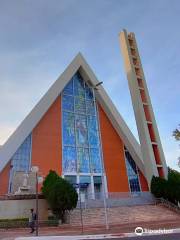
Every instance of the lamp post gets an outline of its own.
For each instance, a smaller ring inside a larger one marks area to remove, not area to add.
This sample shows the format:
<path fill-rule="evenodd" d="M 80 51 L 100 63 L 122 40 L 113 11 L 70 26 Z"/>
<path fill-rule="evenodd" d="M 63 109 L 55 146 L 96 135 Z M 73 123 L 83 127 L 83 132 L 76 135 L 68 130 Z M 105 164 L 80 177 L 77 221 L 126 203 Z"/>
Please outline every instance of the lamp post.
<path fill-rule="evenodd" d="M 35 173 L 35 177 L 36 193 L 36 236 L 38 236 L 38 228 L 39 226 L 38 221 L 39 215 L 38 200 L 38 183 L 41 183 L 43 180 L 43 178 L 38 176 L 39 168 L 38 166 L 32 166 L 31 171 L 31 172 Z"/>
<path fill-rule="evenodd" d="M 81 183 L 77 184 L 74 184 L 74 187 L 77 189 L 79 189 L 79 194 L 78 194 L 80 206 L 80 210 L 81 222 L 81 231 L 82 235 L 84 231 L 83 220 L 82 207 L 81 196 Z"/>
<path fill-rule="evenodd" d="M 109 228 L 108 216 L 107 209 L 106 193 L 105 183 L 106 185 L 105 178 L 105 168 L 103 158 L 102 159 L 102 166 L 103 170 L 102 181 L 103 199 L 104 208 L 105 214 L 105 220 L 106 230 L 110 229 Z M 96 85 L 92 85 L 91 87 L 93 92 L 94 103 L 95 101 L 95 91 L 99 90 L 98 87 L 104 83 L 102 82 L 97 83 Z"/>
<path fill-rule="evenodd" d="M 81 220 L 81 229 L 83 235 L 84 230 L 83 221 L 82 208 L 81 195 L 81 185 L 79 182 L 79 194 L 80 202 L 80 206 Z"/>

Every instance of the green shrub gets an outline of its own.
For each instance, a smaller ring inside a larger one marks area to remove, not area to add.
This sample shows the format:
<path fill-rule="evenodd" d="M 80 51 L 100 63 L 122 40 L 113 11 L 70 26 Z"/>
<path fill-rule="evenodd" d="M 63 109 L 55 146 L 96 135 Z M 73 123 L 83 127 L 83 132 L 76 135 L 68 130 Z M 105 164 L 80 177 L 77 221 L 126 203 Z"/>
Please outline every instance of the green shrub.
<path fill-rule="evenodd" d="M 180 203 L 180 173 L 177 171 L 170 169 L 168 171 L 168 179 L 166 180 L 159 177 L 157 177 L 153 176 L 151 183 L 151 191 L 154 195 L 155 197 L 159 198 L 161 197 L 170 201 L 176 204 L 178 204 L 179 201 Z"/>
<path fill-rule="evenodd" d="M 27 218 L 16 218 L 12 219 L 0 219 L 0 222 L 10 222 L 23 221 L 29 221 L 29 219 Z"/>
<path fill-rule="evenodd" d="M 165 191 L 166 185 L 166 180 L 159 177 L 157 177 L 153 176 L 151 183 L 151 192 L 158 198 L 159 198 L 165 195 L 166 189 Z"/>
<path fill-rule="evenodd" d="M 78 195 L 76 191 L 70 183 L 66 180 L 58 176 L 56 172 L 51 170 L 45 179 L 43 183 L 42 191 L 53 212 L 57 218 L 62 220 L 62 223 L 66 222 L 65 221 L 65 216 L 66 212 L 71 210 L 75 208 L 77 204 L 78 199 Z"/>
<path fill-rule="evenodd" d="M 7 228 L 5 229 L 11 228 L 26 227 L 28 227 L 29 219 L 27 218 L 17 218 L 13 219 L 0 219 L 0 228 Z"/>
<path fill-rule="evenodd" d="M 57 220 L 57 217 L 53 215 L 52 216 L 48 216 L 48 220 Z"/>

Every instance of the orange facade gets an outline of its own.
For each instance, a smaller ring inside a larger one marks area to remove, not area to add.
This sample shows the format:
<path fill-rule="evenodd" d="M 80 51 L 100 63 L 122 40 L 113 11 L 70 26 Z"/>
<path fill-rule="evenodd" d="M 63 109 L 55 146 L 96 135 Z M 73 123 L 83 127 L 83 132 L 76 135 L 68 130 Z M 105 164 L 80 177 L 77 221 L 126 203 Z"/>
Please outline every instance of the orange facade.
<path fill-rule="evenodd" d="M 3 170 L 4 171 L 0 172 L 0 195 L 3 195 L 8 193 L 9 178 L 10 168 L 10 161 Z"/>
<path fill-rule="evenodd" d="M 122 141 L 116 131 L 113 127 L 110 121 L 101 106 L 99 104 L 98 109 L 99 107 L 99 113 L 100 127 L 102 146 L 104 162 L 107 179 L 108 189 L 109 192 L 127 192 L 129 191 L 128 180 L 125 162 L 124 145 Z"/>
<path fill-rule="evenodd" d="M 139 171 L 139 179 L 141 186 L 141 190 L 144 191 L 149 191 L 149 189 L 148 184 L 146 179 L 140 170 Z"/>
<path fill-rule="evenodd" d="M 61 128 L 61 100 L 60 96 L 59 96 L 52 105 L 37 125 L 33 130 L 32 133 L 32 157 L 31 164 L 39 166 L 39 170 L 42 176 L 44 176 L 44 177 L 48 174 L 49 170 L 54 170 L 59 174 L 61 174 L 62 170 L 62 155 Z"/>
<path fill-rule="evenodd" d="M 39 122 L 32 132 L 32 142 L 31 165 L 35 165 L 39 166 L 40 175 L 44 176 L 44 177 L 48 174 L 49 170 L 55 170 L 60 176 L 62 173 L 62 143 L 61 110 L 61 97 L 59 96 L 45 114 Z M 99 115 L 100 132 L 101 136 L 104 165 L 107 178 L 108 192 L 129 192 L 129 187 L 126 166 L 125 160 L 124 145 L 121 139 L 114 128 L 108 117 L 100 105 L 98 105 Z M 0 195 L 8 193 L 8 188 L 10 167 L 10 161 L 0 174 Z M 139 170 L 139 177 L 142 191 L 148 191 L 148 185 L 146 179 Z"/>

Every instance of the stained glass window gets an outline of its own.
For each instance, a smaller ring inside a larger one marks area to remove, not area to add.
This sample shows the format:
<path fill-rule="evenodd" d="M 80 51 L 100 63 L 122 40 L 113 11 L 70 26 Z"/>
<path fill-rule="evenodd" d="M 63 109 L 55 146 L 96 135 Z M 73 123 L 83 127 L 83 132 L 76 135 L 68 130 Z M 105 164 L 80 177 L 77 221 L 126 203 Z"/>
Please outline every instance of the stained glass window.
<path fill-rule="evenodd" d="M 94 98 L 92 89 L 87 85 L 79 73 L 76 73 L 64 89 L 62 95 L 62 103 L 63 127 L 63 169 L 64 173 L 72 172 L 87 173 L 93 172 L 94 173 L 102 173 L 101 158 L 101 150 L 99 134 L 97 113 L 96 104 Z"/>
<path fill-rule="evenodd" d="M 86 112 L 85 103 L 85 99 L 84 98 L 80 98 L 76 97 L 75 100 L 75 112 L 80 113 L 85 113 Z"/>
<path fill-rule="evenodd" d="M 101 156 L 98 148 L 91 148 L 90 151 L 90 156 L 91 168 L 92 172 L 97 173 L 101 173 L 102 169 L 101 164 Z"/>
<path fill-rule="evenodd" d="M 13 166 L 12 170 L 15 171 L 25 171 L 25 172 L 29 171 L 30 166 L 31 150 L 31 134 L 30 134 L 21 145 L 13 156 L 12 159 L 12 166 Z"/>
<path fill-rule="evenodd" d="M 139 179 L 138 174 L 137 167 L 133 159 L 130 154 L 127 150 L 125 150 L 126 164 L 127 171 L 129 183 L 130 188 L 131 192 L 138 192 L 142 191 L 140 189 Z"/>
<path fill-rule="evenodd" d="M 88 99 L 92 100 L 93 98 L 93 94 L 89 87 L 88 88 L 87 84 L 85 84 L 85 93 L 86 99 Z"/>
<path fill-rule="evenodd" d="M 77 164 L 76 153 L 76 149 L 73 147 L 64 146 L 63 153 L 63 171 L 66 172 L 76 172 L 77 168 L 76 166 Z"/>
<path fill-rule="evenodd" d="M 63 115 L 63 141 L 64 145 L 75 145 L 75 121 L 74 114 L 68 112 L 64 112 Z"/>
<path fill-rule="evenodd" d="M 77 141 L 77 145 L 86 146 L 88 145 L 87 128 L 87 121 L 86 116 L 82 115 L 76 115 L 75 122 L 76 120 L 76 133 Z"/>
<path fill-rule="evenodd" d="M 68 111 L 74 112 L 74 98 L 70 96 L 66 95 L 63 95 L 62 99 L 63 109 L 67 109 L 65 110 Z"/>
<path fill-rule="evenodd" d="M 94 115 L 95 115 L 95 106 L 94 101 L 87 100 L 86 103 L 87 110 L 87 114 Z"/>
<path fill-rule="evenodd" d="M 85 89 L 84 82 L 80 75 L 80 74 L 77 73 L 74 77 L 74 95 L 80 97 L 80 98 L 84 98 L 85 96 Z"/>
<path fill-rule="evenodd" d="M 97 122 L 95 117 L 93 116 L 88 116 L 88 128 L 89 144 L 91 146 L 95 146 L 97 147 L 99 143 L 98 133 Z"/>
<path fill-rule="evenodd" d="M 82 173 L 86 173 L 90 172 L 89 165 L 89 149 L 85 148 L 77 148 L 78 164 L 78 172 Z"/>
<path fill-rule="evenodd" d="M 63 94 L 73 95 L 73 81 L 70 81 L 66 86 L 63 91 L 65 93 Z"/>

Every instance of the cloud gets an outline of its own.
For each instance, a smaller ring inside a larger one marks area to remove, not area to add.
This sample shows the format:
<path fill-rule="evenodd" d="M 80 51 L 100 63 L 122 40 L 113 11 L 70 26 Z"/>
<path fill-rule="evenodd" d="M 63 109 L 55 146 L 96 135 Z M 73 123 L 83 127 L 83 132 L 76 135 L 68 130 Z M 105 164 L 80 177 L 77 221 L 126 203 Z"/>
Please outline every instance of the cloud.
<path fill-rule="evenodd" d="M 10 125 L 6 124 L 0 124 L 0 145 L 3 145 L 9 136 L 14 132 L 15 128 L 16 127 L 11 124 Z"/>
<path fill-rule="evenodd" d="M 171 132 L 179 122 L 180 111 L 179 104 L 179 94 L 180 90 L 179 77 L 180 34 L 178 30 L 180 5 L 179 1 L 175 0 L 169 4 L 169 0 L 158 0 L 154 2 L 140 0 L 133 4 L 131 0 L 98 0 L 87 1 L 81 0 L 55 0 L 49 1 L 45 0 L 31 1 L 8 0 L 1 3 L 0 14 L 0 28 L 2 29 L 0 49 L 1 53 L 0 58 L 0 124 L 1 128 L 0 135 L 3 142 L 9 135 L 11 129 L 15 129 L 62 72 L 76 54 L 81 51 L 99 79 L 104 82 L 104 87 L 137 138 L 137 131 L 132 106 L 118 40 L 118 33 L 124 28 L 135 32 L 150 93 L 165 152 L 169 159 L 175 157 L 176 147 L 172 145 L 170 154 L 168 144 L 171 140 Z"/>

